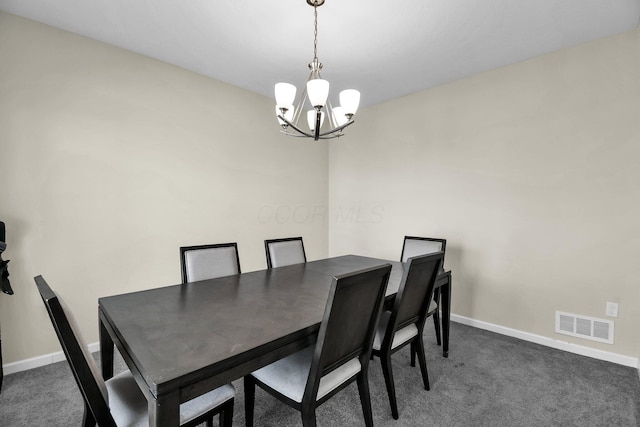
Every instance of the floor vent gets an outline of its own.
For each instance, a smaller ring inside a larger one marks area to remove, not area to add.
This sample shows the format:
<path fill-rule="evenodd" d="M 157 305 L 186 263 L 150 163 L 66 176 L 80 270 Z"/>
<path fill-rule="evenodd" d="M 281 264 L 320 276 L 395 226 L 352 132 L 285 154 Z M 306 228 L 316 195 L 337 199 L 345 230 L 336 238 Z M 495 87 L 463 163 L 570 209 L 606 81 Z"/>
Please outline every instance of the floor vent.
<path fill-rule="evenodd" d="M 605 343 L 613 344 L 614 330 L 614 322 L 610 320 L 594 318 L 590 317 L 563 312 L 556 311 L 556 333 L 568 335 Z"/>

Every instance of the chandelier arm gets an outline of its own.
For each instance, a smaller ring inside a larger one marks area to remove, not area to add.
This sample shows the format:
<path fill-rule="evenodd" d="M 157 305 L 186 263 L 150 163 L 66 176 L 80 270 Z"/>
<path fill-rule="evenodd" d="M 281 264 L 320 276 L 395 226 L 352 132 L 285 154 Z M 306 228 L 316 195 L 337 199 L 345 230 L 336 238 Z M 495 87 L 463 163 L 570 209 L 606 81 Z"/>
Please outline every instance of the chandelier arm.
<path fill-rule="evenodd" d="M 350 121 L 343 125 L 323 133 L 319 135 L 320 137 L 328 135 L 341 131 L 347 127 L 354 123 L 354 120 L 350 120 Z"/>
<path fill-rule="evenodd" d="M 344 134 L 334 134 L 336 135 L 326 136 L 321 136 L 320 135 L 319 140 L 325 140 L 337 138 L 344 136 L 346 135 Z M 305 135 L 296 134 L 290 133 L 284 130 L 280 130 L 280 132 L 288 136 L 290 136 L 300 138 L 307 138 L 307 136 Z"/>
<path fill-rule="evenodd" d="M 307 138 L 311 137 L 311 135 L 297 134 L 291 133 L 284 130 L 280 130 L 280 132 L 286 135 L 299 138 Z"/>
<path fill-rule="evenodd" d="M 308 133 L 302 130 L 281 115 L 276 116 L 281 120 L 283 121 L 292 128 L 301 134 L 307 137 L 314 137 L 314 135 L 310 133 Z"/>
<path fill-rule="evenodd" d="M 321 136 L 320 135 L 319 140 L 324 140 L 338 138 L 344 136 L 344 134 L 340 133 L 329 136 Z"/>

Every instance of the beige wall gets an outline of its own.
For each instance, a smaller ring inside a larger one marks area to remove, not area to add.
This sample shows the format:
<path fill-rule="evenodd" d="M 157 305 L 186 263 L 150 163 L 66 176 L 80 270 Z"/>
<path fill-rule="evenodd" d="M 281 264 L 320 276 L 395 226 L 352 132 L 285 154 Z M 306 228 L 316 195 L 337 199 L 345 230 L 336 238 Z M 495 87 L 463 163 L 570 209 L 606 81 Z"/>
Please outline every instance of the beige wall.
<path fill-rule="evenodd" d="M 302 234 L 309 259 L 325 257 L 327 253 L 327 187 L 327 145 L 305 143 L 279 134 L 271 100 L 152 59 L 0 12 L 0 218 L 7 224 L 8 250 L 2 255 L 9 260 L 14 296 L 0 295 L 0 319 L 5 364 L 60 350 L 32 278 L 40 273 L 66 298 L 79 319 L 88 342 L 97 342 L 97 299 L 102 296 L 180 282 L 178 247 L 182 245 L 238 241 L 242 271 L 265 268 L 263 239 Z"/>
<path fill-rule="evenodd" d="M 243 271 L 264 268 L 263 238 L 303 234 L 309 259 L 352 252 L 397 259 L 405 233 L 448 238 L 447 267 L 454 269 L 454 314 L 633 357 L 640 357 L 637 328 L 640 318 L 639 264 L 640 246 L 640 173 L 635 165 L 640 155 L 640 35 L 638 31 L 579 46 L 362 110 L 345 138 L 323 145 L 303 143 L 277 134 L 270 99 L 125 51 L 0 12 L 0 218 L 7 222 L 11 278 L 17 295 L 0 295 L 0 320 L 5 364 L 60 350 L 31 278 L 40 273 L 65 297 L 81 319 L 88 342 L 97 341 L 97 297 L 179 282 L 179 245 L 238 240 Z M 554 334 L 555 309 L 603 318 L 606 300 L 621 303 L 614 346 Z"/>
<path fill-rule="evenodd" d="M 448 238 L 446 265 L 454 271 L 453 312 L 459 315 L 547 337 L 633 357 L 640 357 L 640 166 L 640 31 L 636 31 L 564 50 L 365 109 L 350 130 L 349 140 L 330 146 L 330 219 L 329 254 L 359 253 L 398 259 L 405 234 Z M 615 320 L 615 345 L 610 345 L 554 334 L 555 310 L 604 318 L 606 301 L 619 302 L 619 318 Z"/>

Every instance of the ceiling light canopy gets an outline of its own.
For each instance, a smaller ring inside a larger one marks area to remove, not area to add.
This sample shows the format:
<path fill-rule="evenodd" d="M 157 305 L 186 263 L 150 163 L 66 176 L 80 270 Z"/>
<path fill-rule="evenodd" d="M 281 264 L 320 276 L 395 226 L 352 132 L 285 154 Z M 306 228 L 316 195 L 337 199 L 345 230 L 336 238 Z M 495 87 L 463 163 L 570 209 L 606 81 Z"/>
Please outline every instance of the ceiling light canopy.
<path fill-rule="evenodd" d="M 308 64 L 310 74 L 302 95 L 294 109 L 294 104 L 296 92 L 296 87 L 292 84 L 280 82 L 275 85 L 276 115 L 282 128 L 281 132 L 291 136 L 312 138 L 316 141 L 320 139 L 329 139 L 343 136 L 343 130 L 354 122 L 353 118 L 358 108 L 360 100 L 360 92 L 353 89 L 344 90 L 339 94 L 340 106 L 333 108 L 328 98 L 330 85 L 328 81 L 321 78 L 320 71 L 323 66 L 317 59 L 317 7 L 323 5 L 325 0 L 306 0 L 314 9 L 314 56 L 312 62 Z M 310 107 L 306 114 L 309 131 L 302 130 L 299 123 L 302 112 L 306 108 L 307 100 Z M 325 116 L 328 123 L 328 129 L 323 127 Z"/>

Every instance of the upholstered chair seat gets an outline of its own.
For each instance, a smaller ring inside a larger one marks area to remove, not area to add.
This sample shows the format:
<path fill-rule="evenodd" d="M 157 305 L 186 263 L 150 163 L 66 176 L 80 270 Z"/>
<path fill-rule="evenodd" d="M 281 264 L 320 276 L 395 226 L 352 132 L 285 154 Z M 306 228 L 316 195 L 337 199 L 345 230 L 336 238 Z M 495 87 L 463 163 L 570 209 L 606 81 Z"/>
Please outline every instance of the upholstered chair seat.
<path fill-rule="evenodd" d="M 131 371 L 127 370 L 105 382 L 107 390 L 109 406 L 114 419 L 118 427 L 148 427 L 149 423 L 147 400 L 137 385 Z M 225 385 L 180 405 L 180 425 L 185 425 L 193 421 L 211 408 L 219 406 L 235 398 L 235 389 L 231 384 Z"/>
<path fill-rule="evenodd" d="M 421 238 L 406 236 L 405 238 L 401 261 L 406 262 L 408 258 L 442 251 L 444 247 L 443 239 L 436 239 L 426 240 L 426 238 Z"/>
<path fill-rule="evenodd" d="M 418 329 L 415 323 L 411 323 L 395 332 L 391 347 L 392 350 L 403 344 L 414 337 L 418 334 Z M 373 350 L 381 350 L 382 341 L 385 335 L 387 325 L 392 312 L 387 310 L 382 313 L 377 328 L 373 344 Z M 429 311 L 433 311 L 437 309 L 437 305 L 433 300 L 430 305 Z"/>
<path fill-rule="evenodd" d="M 435 282 L 444 256 L 443 252 L 438 252 L 434 254 L 417 256 L 408 259 L 404 267 L 403 276 L 394 301 L 392 311 L 383 311 L 377 326 L 372 347 L 372 355 L 380 358 L 393 418 L 399 418 L 391 360 L 391 355 L 406 345 L 410 345 L 411 351 L 411 365 L 415 366 L 415 355 L 418 355 L 424 388 L 429 391 L 429 383 L 422 335 L 426 318 L 438 309 L 433 300 Z"/>
<path fill-rule="evenodd" d="M 265 246 L 268 268 L 272 268 L 304 263 L 306 262 L 306 256 L 302 237 L 296 237 L 292 238 L 288 238 L 265 240 Z"/>
<path fill-rule="evenodd" d="M 353 382 L 357 382 L 365 423 L 369 427 L 373 425 L 368 379 L 368 368 L 375 329 L 382 305 L 391 269 L 390 264 L 334 277 L 332 283 L 315 344 L 270 364 L 244 377 L 246 427 L 252 427 L 254 419 L 255 387 L 260 387 L 286 404 L 300 411 L 304 427 L 316 427 L 316 408 Z"/>
<path fill-rule="evenodd" d="M 446 239 L 425 237 L 409 236 L 405 236 L 401 256 L 401 262 L 406 263 L 408 259 L 417 256 L 435 253 L 440 251 L 446 254 Z M 442 345 L 439 304 L 440 296 L 440 290 L 436 289 L 433 297 L 436 304 L 435 310 L 429 309 L 429 314 L 432 315 L 438 345 Z M 443 256 L 443 262 L 440 268 L 443 272 L 444 264 L 444 254 Z M 412 352 L 412 361 L 415 361 L 415 356 Z"/>
<path fill-rule="evenodd" d="M 182 275 L 182 279 L 183 283 L 192 282 L 234 275 L 241 273 L 238 252 L 237 243 L 233 243 L 213 244 L 181 247 L 180 252 Z"/>
<path fill-rule="evenodd" d="M 123 372 L 106 381 L 102 377 L 96 363 L 83 338 L 73 313 L 48 285 L 41 275 L 34 279 L 49 315 L 70 367 L 85 403 L 83 426 L 130 427 L 145 427 L 149 426 L 148 402 L 129 370 Z M 180 405 L 180 426 L 185 427 L 192 427 L 206 422 L 208 426 L 212 426 L 212 420 L 215 415 L 220 414 L 220 427 L 231 427 L 232 423 L 235 392 L 233 385 L 227 384 L 184 403 Z"/>
<path fill-rule="evenodd" d="M 315 346 L 311 346 L 271 364 L 252 373 L 254 377 L 265 385 L 277 391 L 295 402 L 301 403 L 309 375 Z M 340 385 L 352 378 L 360 372 L 361 366 L 359 359 L 354 357 L 336 369 L 321 377 L 316 398 L 317 400 L 321 399 Z"/>

